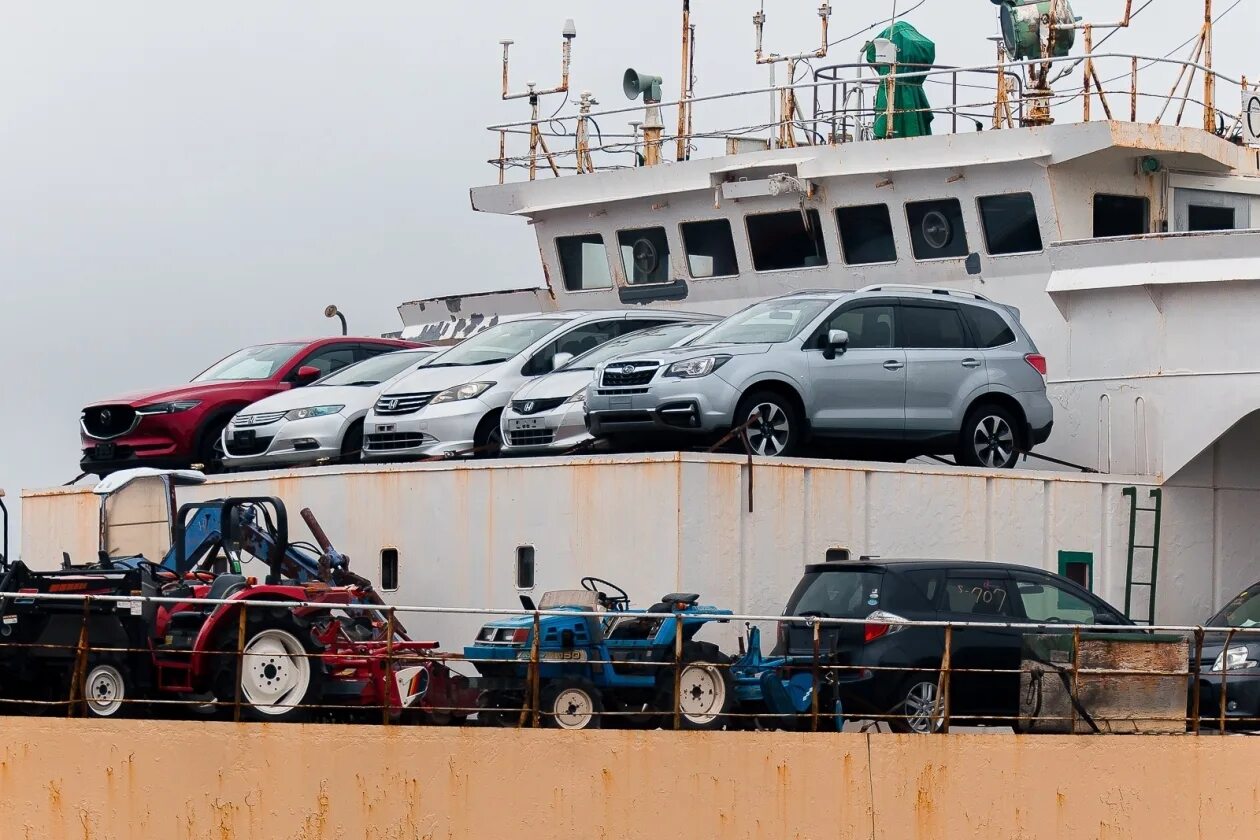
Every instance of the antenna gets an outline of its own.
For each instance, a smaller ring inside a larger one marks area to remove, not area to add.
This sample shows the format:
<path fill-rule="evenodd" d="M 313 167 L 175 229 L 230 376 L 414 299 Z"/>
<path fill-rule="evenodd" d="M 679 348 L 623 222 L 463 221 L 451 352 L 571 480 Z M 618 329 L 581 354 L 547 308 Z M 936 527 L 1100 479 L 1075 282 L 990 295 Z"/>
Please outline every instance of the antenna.
<path fill-rule="evenodd" d="M 568 94 L 572 48 L 572 43 L 578 34 L 573 19 L 567 19 L 562 28 L 562 64 L 560 84 L 550 89 L 538 90 L 535 82 L 527 80 L 525 92 L 510 93 L 509 76 L 509 61 L 510 47 L 515 43 L 511 38 L 499 41 L 503 47 L 502 68 L 502 99 L 506 101 L 524 98 L 529 98 L 531 107 L 530 150 L 530 180 L 535 180 L 537 172 L 537 155 L 540 147 L 555 176 L 559 176 L 559 169 L 554 156 L 547 148 L 539 127 L 539 99 L 544 96 L 558 94 Z M 500 183 L 504 183 L 506 160 L 506 130 L 500 130 Z"/>
<path fill-rule="evenodd" d="M 829 3 L 824 0 L 816 11 L 821 19 L 821 45 L 817 50 L 786 56 L 774 53 L 766 54 L 763 49 L 764 31 L 766 19 L 763 0 L 761 9 L 755 13 L 753 20 L 756 34 L 755 60 L 757 64 L 770 65 L 770 88 L 776 88 L 774 65 L 781 62 L 787 64 L 788 82 L 783 90 L 774 90 L 771 94 L 771 126 L 770 147 L 796 147 L 795 120 L 805 121 L 794 92 L 796 65 L 803 60 L 826 57 L 828 50 L 828 38 L 829 20 L 832 11 Z"/>

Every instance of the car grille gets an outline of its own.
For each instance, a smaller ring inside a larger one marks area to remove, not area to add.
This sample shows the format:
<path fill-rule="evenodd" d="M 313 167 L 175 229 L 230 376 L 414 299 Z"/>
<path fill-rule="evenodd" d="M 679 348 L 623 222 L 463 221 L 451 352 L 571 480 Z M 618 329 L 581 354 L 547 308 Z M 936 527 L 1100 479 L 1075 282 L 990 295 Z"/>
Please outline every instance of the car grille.
<path fill-rule="evenodd" d="M 652 418 L 651 412 L 645 411 L 603 412 L 599 413 L 599 420 L 601 424 L 608 425 L 623 423 L 637 423 L 650 422 Z"/>
<path fill-rule="evenodd" d="M 247 456 L 263 454 L 267 449 L 274 438 L 272 435 L 268 437 L 256 437 L 251 440 L 241 441 L 228 437 L 225 442 L 227 454 L 234 456 Z"/>
<path fill-rule="evenodd" d="M 602 377 L 602 386 L 607 387 L 641 386 L 648 384 L 653 378 L 660 367 L 654 362 L 630 362 L 628 363 L 621 363 L 605 368 Z M 624 368 L 636 368 L 630 372 L 626 372 Z"/>
<path fill-rule="evenodd" d="M 420 446 L 424 443 L 425 437 L 422 433 L 383 433 L 381 434 L 373 434 L 365 436 L 365 449 L 372 451 L 391 451 L 415 448 Z"/>
<path fill-rule="evenodd" d="M 614 390 L 597 389 L 597 394 L 601 396 L 625 396 L 645 394 L 649 393 L 649 388 L 644 387 L 642 388 L 622 388 Z"/>
<path fill-rule="evenodd" d="M 92 437 L 100 439 L 107 439 L 124 435 L 136 425 L 137 416 L 134 408 L 124 405 L 107 405 L 105 406 L 96 406 L 85 409 L 82 416 L 83 429 Z"/>
<path fill-rule="evenodd" d="M 549 445 L 554 441 L 554 430 L 540 430 L 509 431 L 509 441 L 511 446 L 532 446 Z"/>
<path fill-rule="evenodd" d="M 568 398 L 554 398 L 530 400 L 514 400 L 511 404 L 512 410 L 519 414 L 525 415 L 541 413 L 553 410 L 565 403 Z"/>
<path fill-rule="evenodd" d="M 387 416 L 408 414 L 416 412 L 423 408 L 432 400 L 436 392 L 428 392 L 424 393 L 415 393 L 393 394 L 380 397 L 374 406 L 374 412 L 378 415 L 383 415 Z"/>
<path fill-rule="evenodd" d="M 238 415 L 232 421 L 233 426 L 239 428 L 252 427 L 266 425 L 276 422 L 284 417 L 286 412 L 281 411 L 277 412 L 271 412 L 248 415 Z"/>

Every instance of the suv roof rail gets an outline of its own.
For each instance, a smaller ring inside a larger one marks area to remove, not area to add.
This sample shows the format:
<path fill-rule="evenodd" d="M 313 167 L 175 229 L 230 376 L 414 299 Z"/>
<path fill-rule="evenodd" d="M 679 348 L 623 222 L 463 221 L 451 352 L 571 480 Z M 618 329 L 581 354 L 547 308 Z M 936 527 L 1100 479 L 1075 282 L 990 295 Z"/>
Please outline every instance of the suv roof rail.
<path fill-rule="evenodd" d="M 970 291 L 945 287 L 937 287 L 908 284 L 877 284 L 858 289 L 859 293 L 899 290 L 903 290 L 950 296 L 966 296 L 983 302 L 994 303 L 991 299 L 979 293 Z"/>

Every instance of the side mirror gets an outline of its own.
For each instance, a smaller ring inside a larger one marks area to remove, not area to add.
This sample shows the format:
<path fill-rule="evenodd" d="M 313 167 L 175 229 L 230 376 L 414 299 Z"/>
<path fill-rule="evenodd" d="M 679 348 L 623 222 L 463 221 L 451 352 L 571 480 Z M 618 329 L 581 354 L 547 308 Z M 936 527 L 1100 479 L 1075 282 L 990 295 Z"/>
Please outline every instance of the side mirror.
<path fill-rule="evenodd" d="M 566 364 L 574 358 L 574 354 L 565 352 L 558 352 L 552 358 L 552 370 L 556 370 Z"/>
<path fill-rule="evenodd" d="M 837 354 L 842 354 L 847 351 L 850 338 L 847 331 L 838 329 L 832 329 L 827 333 L 824 349 L 824 357 L 828 359 L 834 359 Z"/>
<path fill-rule="evenodd" d="M 303 386 L 311 383 L 320 378 L 321 372 L 319 368 L 309 365 L 305 365 L 298 368 L 294 377 L 294 382 L 295 386 Z"/>

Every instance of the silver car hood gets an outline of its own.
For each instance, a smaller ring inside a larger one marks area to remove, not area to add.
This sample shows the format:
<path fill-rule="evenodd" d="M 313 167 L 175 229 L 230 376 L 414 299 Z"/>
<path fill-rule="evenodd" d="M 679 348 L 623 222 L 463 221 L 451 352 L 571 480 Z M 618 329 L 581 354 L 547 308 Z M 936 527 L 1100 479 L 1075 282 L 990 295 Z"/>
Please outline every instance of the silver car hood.
<path fill-rule="evenodd" d="M 626 353 L 610 359 L 601 366 L 605 368 L 633 361 L 655 361 L 663 364 L 715 355 L 726 355 L 735 356 L 764 354 L 776 345 L 769 343 L 752 344 L 689 345 L 684 347 L 639 353 Z"/>
<path fill-rule="evenodd" d="M 594 371 L 589 369 L 583 370 L 568 370 L 556 371 L 537 378 L 525 384 L 512 395 L 512 400 L 566 398 L 584 390 L 592 383 Z"/>
<path fill-rule="evenodd" d="M 447 388 L 485 379 L 504 363 L 483 365 L 466 365 L 447 367 L 425 367 L 415 371 L 402 378 L 391 381 L 384 394 L 423 393 L 440 391 Z"/>
<path fill-rule="evenodd" d="M 344 414 L 351 415 L 359 411 L 365 411 L 372 406 L 386 385 L 382 383 L 376 386 L 329 386 L 313 385 L 293 389 L 267 397 L 249 405 L 240 411 L 239 415 L 249 415 L 283 411 L 327 405 L 345 405 Z"/>

